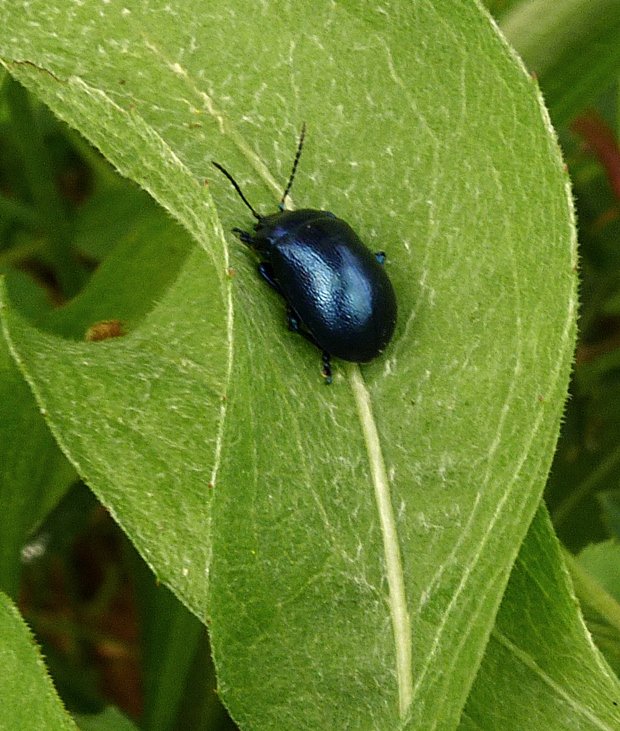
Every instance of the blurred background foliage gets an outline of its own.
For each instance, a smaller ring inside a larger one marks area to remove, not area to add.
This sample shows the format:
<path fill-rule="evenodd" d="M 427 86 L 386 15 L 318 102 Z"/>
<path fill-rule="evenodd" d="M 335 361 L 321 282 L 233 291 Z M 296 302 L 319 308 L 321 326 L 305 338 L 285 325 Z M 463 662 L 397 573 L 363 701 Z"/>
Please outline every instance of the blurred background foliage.
<path fill-rule="evenodd" d="M 620 304 L 620 4 L 613 0 L 487 0 L 487 7 L 532 74 L 537 77 L 570 172 L 579 224 L 581 291 L 580 332 L 569 399 L 545 497 L 592 634 L 616 672 L 620 672 Z M 234 729 L 219 701 L 204 628 L 164 587 L 155 585 L 150 571 L 53 445 L 38 479 L 48 482 L 47 501 L 34 512 L 19 506 L 19 521 L 9 509 L 0 519 L 0 530 L 10 538 L 0 554 L 0 587 L 16 600 L 43 648 L 58 690 L 68 708 L 76 714 L 95 713 L 111 702 L 146 729 Z M 153 295 L 140 297 L 140 282 L 135 280 L 136 303 L 124 322 L 112 321 L 95 331 L 77 296 L 101 266 L 150 232 L 161 232 L 169 223 L 158 207 L 135 184 L 119 177 L 101 156 L 5 74 L 0 76 L 0 272 L 6 277 L 13 303 L 39 327 L 73 338 L 117 336 L 147 311 Z M 162 290 L 175 276 L 189 249 L 171 248 L 167 271 L 156 272 Z M 0 361 L 12 389 L 21 388 L 10 364 Z M 11 551 L 22 552 L 18 570 Z M 6 429 L 15 429 L 7 416 Z"/>
<path fill-rule="evenodd" d="M 620 84 L 620 4 L 607 0 L 575 0 L 555 2 L 547 0 L 490 0 L 486 4 L 507 37 L 520 54 L 530 72 L 537 77 L 571 177 L 578 222 L 581 280 L 579 334 L 569 398 L 545 497 L 556 532 L 566 548 L 567 563 L 592 636 L 616 672 L 620 670 L 620 448 Z"/>

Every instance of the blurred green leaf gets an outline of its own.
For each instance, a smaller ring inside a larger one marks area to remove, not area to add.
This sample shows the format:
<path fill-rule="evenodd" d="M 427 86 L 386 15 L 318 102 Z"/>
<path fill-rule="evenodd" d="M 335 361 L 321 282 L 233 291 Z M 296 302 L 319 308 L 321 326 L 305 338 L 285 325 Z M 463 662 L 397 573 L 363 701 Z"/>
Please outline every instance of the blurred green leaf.
<path fill-rule="evenodd" d="M 620 544 L 614 539 L 597 544 L 593 544 L 585 548 L 579 555 L 579 563 L 596 581 L 605 591 L 619 603 L 619 617 L 620 615 Z M 620 620 L 617 625 L 620 631 Z"/>
<path fill-rule="evenodd" d="M 132 201 L 124 211 L 128 214 L 127 218 L 111 227 L 119 234 L 114 241 L 114 248 L 93 274 L 87 286 L 66 306 L 41 313 L 36 323 L 48 331 L 82 341 L 89 327 L 101 321 L 115 319 L 121 321 L 125 330 L 130 331 L 138 325 L 175 280 L 192 249 L 192 241 L 185 231 L 145 194 L 135 195 L 136 191 L 124 192 Z M 97 228 L 99 238 L 107 235 L 100 230 L 105 226 L 102 222 Z"/>
<path fill-rule="evenodd" d="M 79 727 L 80 731 L 138 731 L 138 727 L 125 716 L 115 707 L 109 706 L 105 710 L 98 714 L 88 715 L 76 715 L 75 719 Z"/>
<path fill-rule="evenodd" d="M 500 18 L 516 6 L 528 1 L 529 0 L 484 0 L 484 4 L 493 15 L 496 18 Z"/>
<path fill-rule="evenodd" d="M 221 693 L 238 721 L 248 728 L 454 728 L 474 679 L 515 557 L 537 507 L 556 439 L 571 359 L 576 305 L 575 241 L 566 174 L 534 84 L 475 4 L 393 3 L 381 13 L 360 4 L 262 7 L 249 2 L 214 4 L 200 16 L 193 4 L 76 6 L 51 7 L 40 1 L 18 10 L 5 3 L 9 33 L 0 34 L 0 53 L 11 72 L 102 151 L 123 174 L 139 182 L 201 243 L 154 311 L 125 337 L 99 344 L 74 343 L 37 332 L 8 309 L 5 317 L 10 342 L 62 446 L 162 580 L 202 619 L 208 611 Z M 283 303 L 258 283 L 246 251 L 236 242 L 228 249 L 221 232 L 250 218 L 226 181 L 210 173 L 212 158 L 229 167 L 258 211 L 274 211 L 289 171 L 302 120 L 310 129 L 293 196 L 297 204 L 329 209 L 351 222 L 372 249 L 385 249 L 400 305 L 399 329 L 387 355 L 365 368 L 337 363 L 331 389 L 320 384 L 318 352 L 286 330 Z M 208 169 L 218 208 L 198 181 Z"/>
<path fill-rule="evenodd" d="M 568 560 L 576 592 L 581 604 L 587 624 L 597 644 L 616 673 L 620 675 L 620 544 L 615 540 L 589 545 L 580 553 L 578 559 Z"/>
<path fill-rule="evenodd" d="M 83 252 L 97 260 L 104 260 L 119 242 L 131 234 L 137 223 L 143 218 L 148 218 L 156 214 L 157 208 L 150 197 L 142 190 L 126 181 L 121 180 L 121 184 L 110 188 L 105 188 L 90 197 L 80 211 L 76 221 L 74 245 Z"/>
<path fill-rule="evenodd" d="M 144 725 L 150 731 L 166 731 L 177 727 L 175 723 L 190 670 L 200 642 L 207 643 L 203 625 L 164 586 L 156 585 L 155 578 L 138 556 L 134 555 L 134 574 L 140 606 L 140 624 L 142 636 L 145 710 Z M 214 683 L 210 691 L 214 693 L 215 687 Z"/>
<path fill-rule="evenodd" d="M 595 100 L 617 77 L 620 66 L 620 4 L 613 0 L 531 0 L 518 4 L 501 19 L 502 30 L 521 56 L 529 69 L 537 76 L 553 121 L 558 126 L 567 124 L 573 116 Z"/>
<path fill-rule="evenodd" d="M 596 495 L 600 503 L 604 520 L 609 534 L 617 540 L 620 540 L 620 490 L 601 491 Z"/>
<path fill-rule="evenodd" d="M 34 322 L 43 317 L 49 314 L 52 308 L 45 290 L 29 276 L 22 271 L 9 267 L 3 273 L 8 292 L 10 293 L 11 301 L 18 310 L 28 319 Z"/>
<path fill-rule="evenodd" d="M 3 710 L 0 725 L 3 731 L 51 731 L 76 731 L 77 728 L 63 707 L 46 672 L 43 660 L 30 632 L 18 611 L 5 594 L 0 591 L 0 666 L 3 670 L 0 674 L 0 694 Z"/>

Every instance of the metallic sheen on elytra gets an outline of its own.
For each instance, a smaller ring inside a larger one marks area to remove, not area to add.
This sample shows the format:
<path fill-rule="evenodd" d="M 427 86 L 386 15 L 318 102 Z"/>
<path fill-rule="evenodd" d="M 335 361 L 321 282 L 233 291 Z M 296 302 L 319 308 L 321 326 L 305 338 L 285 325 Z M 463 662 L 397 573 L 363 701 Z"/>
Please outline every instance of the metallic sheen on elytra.
<path fill-rule="evenodd" d="M 241 241 L 256 251 L 263 258 L 258 268 L 261 275 L 286 301 L 289 328 L 299 333 L 323 351 L 323 373 L 327 383 L 331 383 L 330 355 L 351 362 L 367 363 L 384 351 L 394 332 L 397 316 L 397 303 L 393 286 L 383 267 L 384 252 L 373 254 L 363 243 L 349 224 L 326 211 L 307 209 L 284 211 L 284 202 L 291 188 L 304 141 L 305 128 L 304 124 L 290 178 L 277 213 L 265 216 L 259 215 L 250 204 L 231 175 L 218 163 L 213 164 L 225 174 L 257 220 L 253 233 L 234 228 Z"/>

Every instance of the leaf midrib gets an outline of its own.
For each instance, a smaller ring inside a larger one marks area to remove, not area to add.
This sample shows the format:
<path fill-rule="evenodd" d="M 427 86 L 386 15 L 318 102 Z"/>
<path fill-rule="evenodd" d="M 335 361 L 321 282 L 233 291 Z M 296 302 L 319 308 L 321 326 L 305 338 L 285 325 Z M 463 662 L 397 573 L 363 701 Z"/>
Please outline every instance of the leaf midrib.
<path fill-rule="evenodd" d="M 366 446 L 382 534 L 389 594 L 389 604 L 395 647 L 399 702 L 399 712 L 401 719 L 405 717 L 411 703 L 413 694 L 412 653 L 412 641 L 411 624 L 406 596 L 404 572 L 388 477 L 369 392 L 361 374 L 359 366 L 355 364 L 350 366 L 348 370 L 349 380 L 355 400 Z"/>

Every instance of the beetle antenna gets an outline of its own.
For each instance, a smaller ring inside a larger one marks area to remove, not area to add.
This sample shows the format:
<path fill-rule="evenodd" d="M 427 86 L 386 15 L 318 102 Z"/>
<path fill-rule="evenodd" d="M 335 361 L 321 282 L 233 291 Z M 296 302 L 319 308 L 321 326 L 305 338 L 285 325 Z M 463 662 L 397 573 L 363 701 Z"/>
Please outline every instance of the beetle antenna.
<path fill-rule="evenodd" d="M 262 220 L 262 216 L 258 214 L 249 202 L 241 190 L 239 186 L 235 180 L 232 176 L 223 166 L 216 162 L 212 160 L 212 164 L 225 175 L 232 184 L 238 194 L 242 200 L 252 213 L 255 218 L 259 221 Z"/>
<path fill-rule="evenodd" d="M 285 199 L 289 193 L 292 186 L 296 171 L 303 147 L 306 130 L 306 123 L 304 122 L 302 126 L 300 138 L 291 173 L 287 186 L 283 194 L 279 207 L 280 211 L 284 210 Z"/>

